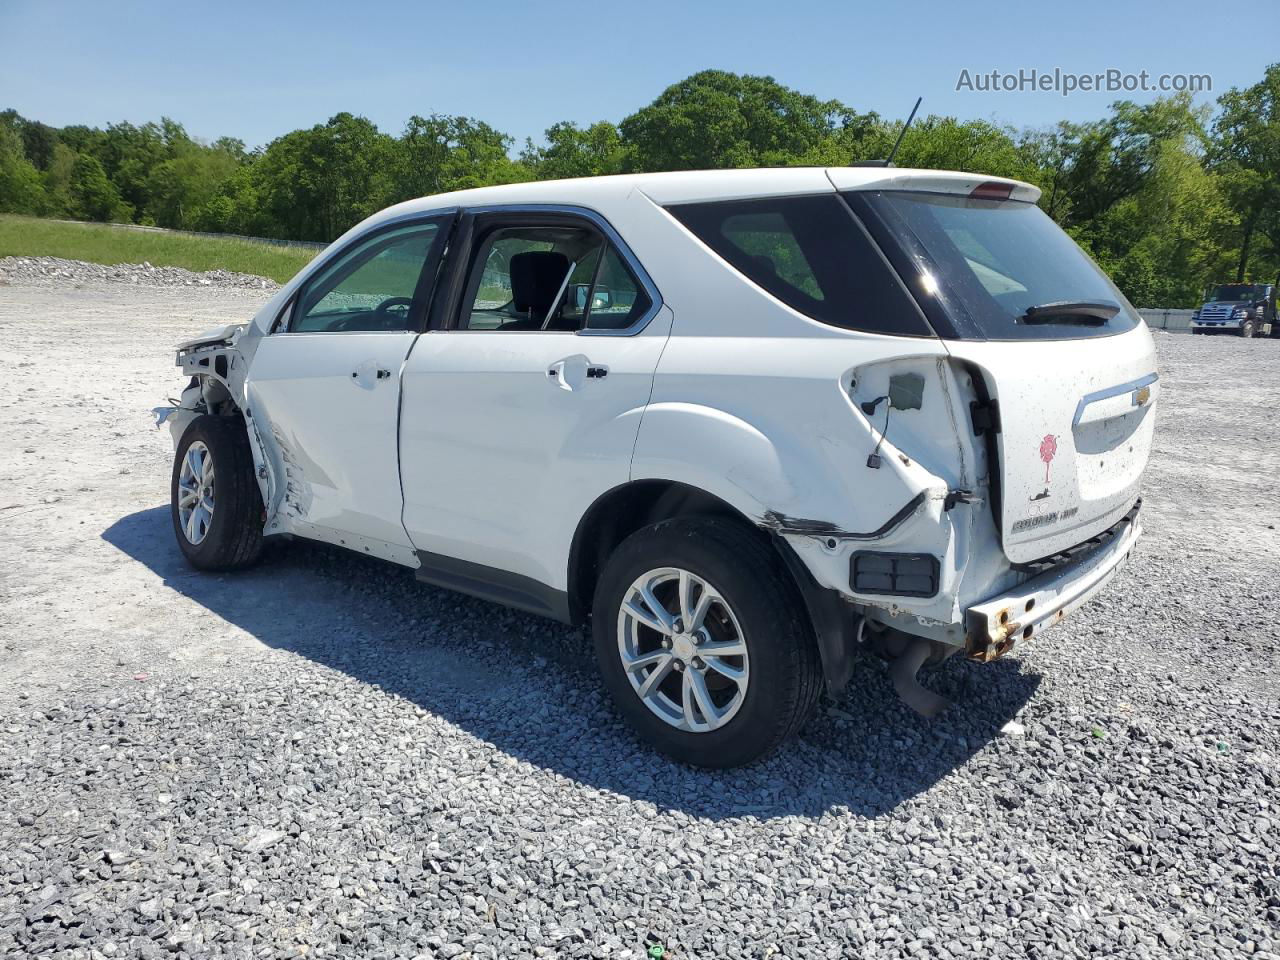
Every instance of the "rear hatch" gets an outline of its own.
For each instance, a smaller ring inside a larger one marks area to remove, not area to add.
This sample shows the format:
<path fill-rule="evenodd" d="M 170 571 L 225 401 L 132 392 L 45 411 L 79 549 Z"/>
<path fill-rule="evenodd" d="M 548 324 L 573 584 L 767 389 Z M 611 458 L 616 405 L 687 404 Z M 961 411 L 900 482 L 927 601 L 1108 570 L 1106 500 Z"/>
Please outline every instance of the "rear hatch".
<path fill-rule="evenodd" d="M 989 427 L 996 442 L 1000 470 L 992 485 L 1005 553 L 1016 564 L 1039 560 L 1091 538 L 1119 521 L 1136 501 L 1151 445 L 1157 382 L 1153 340 L 1138 315 L 1111 282 L 1061 229 L 1030 200 L 1019 198 L 1007 181 L 979 184 L 962 194 L 942 192 L 932 183 L 925 189 L 856 190 L 843 195 L 879 242 L 954 357 L 976 381 L 975 429 Z"/>
<path fill-rule="evenodd" d="M 1001 466 L 999 495 L 1004 551 L 1011 561 L 1022 563 L 1040 559 L 1084 541 L 1116 523 L 1138 499 L 1142 477 L 1150 452 L 1157 381 L 1153 380 L 1154 355 L 1149 334 L 1141 327 L 1111 340 L 1026 343 L 948 343 L 952 355 L 971 363 L 986 381 L 997 404 L 999 431 L 996 435 Z"/>

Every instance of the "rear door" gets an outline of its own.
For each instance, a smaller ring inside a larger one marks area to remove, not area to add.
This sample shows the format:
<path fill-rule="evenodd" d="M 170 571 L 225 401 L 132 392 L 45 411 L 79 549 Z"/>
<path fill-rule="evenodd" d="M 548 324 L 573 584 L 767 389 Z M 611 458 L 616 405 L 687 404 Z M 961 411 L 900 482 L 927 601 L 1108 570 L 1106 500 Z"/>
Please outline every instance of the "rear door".
<path fill-rule="evenodd" d="M 468 229 L 470 244 L 457 252 L 455 300 L 416 346 L 404 369 L 401 448 L 405 525 L 422 562 L 421 576 L 459 588 L 501 581 L 506 603 L 556 614 L 554 595 L 566 590 L 568 552 L 577 521 L 598 495 L 628 480 L 635 439 L 671 322 L 651 282 L 603 221 L 592 215 L 513 210 L 479 215 Z"/>
<path fill-rule="evenodd" d="M 268 532 L 291 532 L 352 547 L 410 564 L 414 558 L 402 524 L 397 437 L 401 370 L 424 321 L 427 296 L 451 217 L 432 217 L 379 229 L 334 254 L 300 287 L 278 329 L 259 342 L 246 384 L 254 421 L 278 477 Z"/>
<path fill-rule="evenodd" d="M 995 402 L 994 413 L 977 409 L 978 426 L 989 419 L 998 442 L 1000 520 L 1005 554 L 1014 562 L 1034 561 L 1084 541 L 1115 523 L 1135 504 L 1150 451 L 1158 382 L 1154 346 L 1145 324 L 1112 283 L 1034 203 L 1008 198 L 1008 190 L 989 183 L 966 195 L 902 191 L 849 192 L 847 200 L 880 238 L 952 354 Z"/>

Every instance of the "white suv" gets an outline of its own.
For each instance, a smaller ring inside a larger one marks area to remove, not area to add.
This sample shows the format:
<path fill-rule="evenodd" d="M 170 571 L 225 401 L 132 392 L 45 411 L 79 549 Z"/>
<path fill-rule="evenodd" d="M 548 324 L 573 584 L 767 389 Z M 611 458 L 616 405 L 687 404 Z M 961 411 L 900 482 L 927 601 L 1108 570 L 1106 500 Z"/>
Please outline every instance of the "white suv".
<path fill-rule="evenodd" d="M 647 740 L 678 759 L 705 766 L 741 765 L 769 752 L 805 722 L 823 688 L 838 694 L 850 680 L 859 646 L 886 657 L 898 692 L 925 714 L 944 705 L 915 681 L 917 668 L 957 653 L 989 661 L 1053 624 L 1099 589 L 1128 556 L 1138 536 L 1139 487 L 1152 441 L 1157 380 L 1153 342 L 1141 319 L 1103 274 L 1036 205 L 1036 187 L 966 174 L 876 167 L 651 174 L 483 188 L 401 203 L 358 224 L 284 287 L 252 320 L 181 344 L 177 362 L 192 379 L 177 407 L 162 409 L 177 443 L 171 507 L 179 547 L 195 567 L 222 570 L 252 563 L 266 535 L 315 538 L 417 569 L 419 579 L 575 624 L 590 623 L 603 679 L 621 712 Z"/>

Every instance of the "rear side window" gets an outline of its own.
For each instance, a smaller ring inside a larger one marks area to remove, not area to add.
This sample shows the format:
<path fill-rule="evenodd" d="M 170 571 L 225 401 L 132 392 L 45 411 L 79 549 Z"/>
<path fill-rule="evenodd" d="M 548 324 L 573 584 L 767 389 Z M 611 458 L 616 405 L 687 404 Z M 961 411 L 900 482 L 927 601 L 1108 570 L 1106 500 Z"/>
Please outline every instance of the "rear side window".
<path fill-rule="evenodd" d="M 929 336 L 933 334 L 918 308 L 856 219 L 837 195 L 824 195 L 683 204 L 667 208 L 671 214 L 741 274 L 792 308 L 816 320 L 844 328 L 896 335 Z"/>
<path fill-rule="evenodd" d="M 625 329 L 635 323 L 650 310 L 651 301 L 616 249 L 610 244 L 591 286 L 583 285 L 577 288 L 576 295 L 582 304 L 589 304 L 586 326 L 590 329 Z"/>
<path fill-rule="evenodd" d="M 922 267 L 927 264 L 932 276 L 921 285 L 942 299 L 961 338 L 1002 340 L 1025 339 L 1064 339 L 1111 335 L 1132 329 L 1140 320 L 1116 287 L 1053 220 L 1033 203 L 918 192 L 865 193 L 865 200 Z M 1092 305 L 1104 309 L 1089 315 Z"/>
<path fill-rule="evenodd" d="M 550 225 L 499 227 L 483 235 L 475 255 L 467 296 L 468 307 L 459 319 L 460 330 L 574 332 L 586 329 L 624 330 L 643 318 L 653 304 L 614 246 L 594 228 L 560 224 Z"/>

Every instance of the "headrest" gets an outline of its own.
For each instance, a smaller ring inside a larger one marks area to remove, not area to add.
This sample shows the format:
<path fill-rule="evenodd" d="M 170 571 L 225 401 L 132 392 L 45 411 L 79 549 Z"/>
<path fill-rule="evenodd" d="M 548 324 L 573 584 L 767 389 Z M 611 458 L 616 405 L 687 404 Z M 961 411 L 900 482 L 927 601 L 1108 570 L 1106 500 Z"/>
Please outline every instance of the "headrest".
<path fill-rule="evenodd" d="M 510 283 L 514 308 L 520 312 L 529 311 L 540 318 L 545 318 L 568 272 L 569 262 L 567 255 L 552 251 L 526 251 L 512 256 L 509 263 Z"/>

